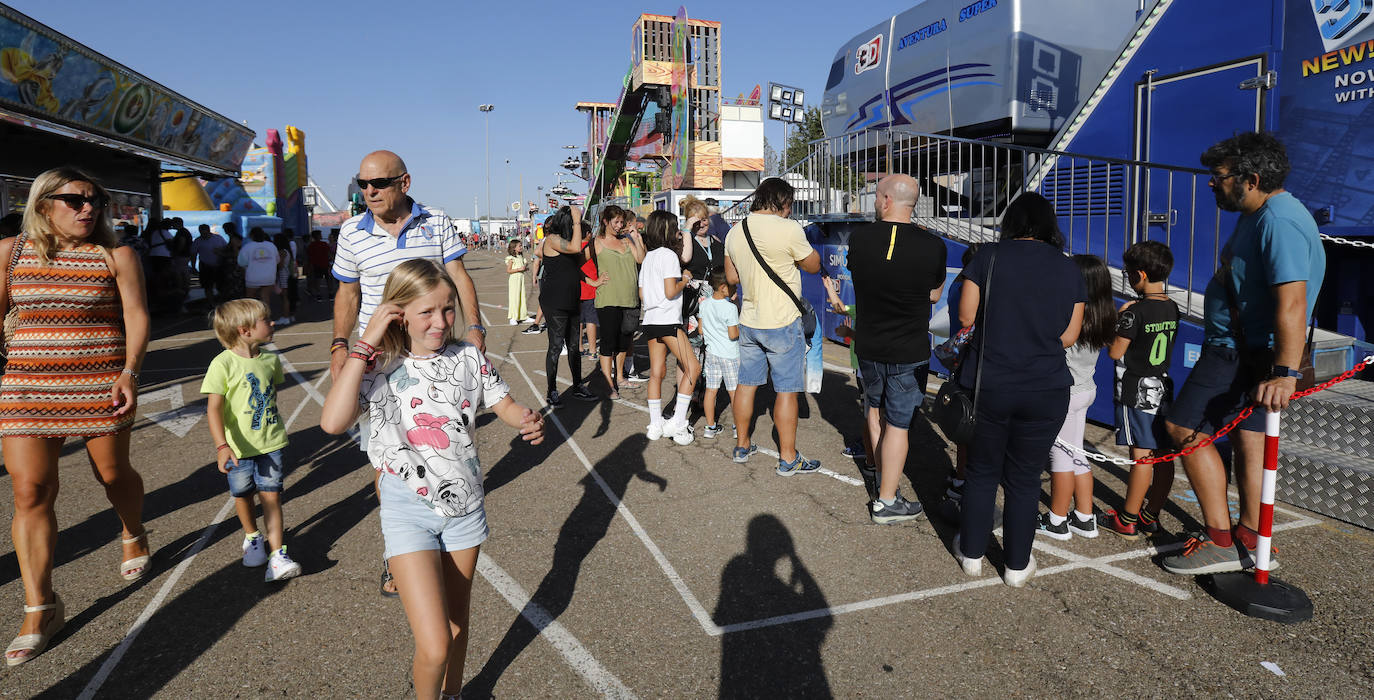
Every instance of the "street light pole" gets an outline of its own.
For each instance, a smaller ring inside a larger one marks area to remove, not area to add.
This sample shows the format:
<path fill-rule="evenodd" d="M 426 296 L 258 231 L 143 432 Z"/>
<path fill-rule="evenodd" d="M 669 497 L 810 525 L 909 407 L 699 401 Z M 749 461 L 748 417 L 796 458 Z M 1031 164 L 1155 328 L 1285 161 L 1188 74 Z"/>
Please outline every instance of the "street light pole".
<path fill-rule="evenodd" d="M 484 155 L 486 175 L 487 205 L 487 232 L 491 234 L 491 219 L 492 215 L 491 202 L 490 164 L 489 155 L 489 113 L 494 109 L 494 105 L 490 104 L 479 105 L 479 110 L 484 113 L 485 149 L 485 155 Z"/>
<path fill-rule="evenodd" d="M 510 160 L 506 158 L 505 163 L 506 167 L 505 171 L 507 196 L 505 201 L 510 203 L 510 185 L 509 172 Z M 517 217 L 517 225 L 518 223 L 518 215 Z M 504 219 L 504 213 L 503 216 Z"/>

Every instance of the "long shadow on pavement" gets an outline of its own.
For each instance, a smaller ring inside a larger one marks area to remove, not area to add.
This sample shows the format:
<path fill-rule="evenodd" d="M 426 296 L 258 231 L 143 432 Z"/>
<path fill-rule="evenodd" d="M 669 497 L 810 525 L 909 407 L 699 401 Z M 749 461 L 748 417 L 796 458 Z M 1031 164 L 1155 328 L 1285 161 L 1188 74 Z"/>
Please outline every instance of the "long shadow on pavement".
<path fill-rule="evenodd" d="M 573 598 L 583 562 L 607 533 L 616 513 L 616 507 L 589 473 L 579 481 L 585 492 L 560 529 L 551 567 L 531 597 L 529 606 L 537 605 L 547 612 L 550 619 L 556 619 L 567 609 Z M 625 440 L 594 467 L 618 501 L 623 497 L 631 480 L 637 478 L 666 489 L 669 482 L 647 469 L 643 455 L 649 443 L 643 434 L 635 434 Z M 534 626 L 523 615 L 518 615 L 482 669 L 464 688 L 464 696 L 491 697 L 497 682 L 515 659 L 539 636 L 541 629 Z"/>
<path fill-rule="evenodd" d="M 824 669 L 821 648 L 833 620 L 829 615 L 812 619 L 723 634 L 719 696 L 723 698 L 829 698 L 832 694 Z M 720 597 L 713 618 L 717 625 L 725 625 L 826 608 L 828 604 L 821 589 L 797 555 L 788 529 L 772 514 L 755 515 L 747 527 L 746 550 L 729 561 L 722 572 Z M 778 577 L 779 563 L 790 572 L 785 579 Z"/>

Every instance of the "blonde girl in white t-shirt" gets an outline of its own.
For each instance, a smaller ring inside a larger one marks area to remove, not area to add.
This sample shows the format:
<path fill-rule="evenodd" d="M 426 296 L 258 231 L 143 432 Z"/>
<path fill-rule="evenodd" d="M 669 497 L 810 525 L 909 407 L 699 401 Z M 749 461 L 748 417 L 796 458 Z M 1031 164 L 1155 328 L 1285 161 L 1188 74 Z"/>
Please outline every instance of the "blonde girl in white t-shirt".
<path fill-rule="evenodd" d="M 543 416 L 514 402 L 505 383 L 477 347 L 459 341 L 455 330 L 458 302 L 456 287 L 440 265 L 425 258 L 404 262 L 388 276 L 382 300 L 331 389 L 322 412 L 321 428 L 332 435 L 345 432 L 365 409 L 368 413 L 368 457 L 379 476 L 377 484 L 386 554 L 414 637 L 413 683 L 418 698 L 456 698 L 462 686 L 468 631 L 471 585 L 480 546 L 487 536 L 481 469 L 472 433 L 479 404 L 493 411 L 505 424 L 519 429 L 523 441 L 538 445 L 543 439 Z"/>
<path fill-rule="evenodd" d="M 682 248 L 682 238 L 675 216 L 665 211 L 654 211 L 648 218 L 643 238 L 647 250 L 639 274 L 640 295 L 644 313 L 640 329 L 647 341 L 651 363 L 647 394 L 651 422 L 647 429 L 647 438 L 672 437 L 680 446 L 689 444 L 694 440 L 687 414 L 691 396 L 701 367 L 682 327 L 682 290 L 691 283 L 691 273 L 683 269 L 679 252 Z M 666 375 L 666 358 L 670 351 L 678 362 L 679 372 L 676 400 L 672 418 L 665 420 L 662 414 L 662 383 Z"/>

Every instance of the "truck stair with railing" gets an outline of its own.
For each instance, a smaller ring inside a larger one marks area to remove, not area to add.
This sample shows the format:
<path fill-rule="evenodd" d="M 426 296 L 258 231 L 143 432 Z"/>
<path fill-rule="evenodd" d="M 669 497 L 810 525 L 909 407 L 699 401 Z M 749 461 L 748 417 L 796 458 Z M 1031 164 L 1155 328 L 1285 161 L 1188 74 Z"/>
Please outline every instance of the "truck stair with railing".
<path fill-rule="evenodd" d="M 837 54 L 822 109 L 828 134 L 782 175 L 797 190 L 793 216 L 807 222 L 808 235 L 838 275 L 846 301 L 853 300 L 844 263 L 848 231 L 871 219 L 876 180 L 889 172 L 914 175 L 923 190 L 913 221 L 949 240 L 949 278 L 957 271 L 965 246 L 996 239 L 1000 217 L 1008 202 L 1023 192 L 1037 192 L 1054 203 L 1069 253 L 1097 254 L 1118 270 L 1123 250 L 1139 240 L 1167 243 L 1176 258 L 1168 289 L 1185 316 L 1170 372 L 1181 384 L 1202 348 L 1202 294 L 1235 227 L 1236 214 L 1219 208 L 1197 158 L 1208 145 L 1242 131 L 1272 131 L 1287 145 L 1294 168 L 1285 186 L 1313 210 L 1324 236 L 1329 268 L 1317 309 L 1314 358 L 1319 380 L 1345 372 L 1373 351 L 1365 326 L 1374 313 L 1374 160 L 1360 145 L 1374 141 L 1374 121 L 1362 118 L 1368 107 L 1341 99 L 1339 89 L 1359 80 L 1359 61 L 1374 61 L 1374 13 L 1354 11 L 1370 3 L 1313 5 L 1309 0 L 1104 2 L 1090 19 L 1120 44 L 1108 57 L 1074 47 L 1069 32 L 1033 35 L 1030 25 L 1052 19 L 1083 34 L 1070 11 L 1083 3 L 929 0 L 849 41 Z M 1374 529 L 1374 383 L 1354 378 L 1293 404 L 1284 434 L 1279 499 Z M 1021 46 L 1002 61 L 984 60 L 979 81 L 968 80 L 965 56 L 975 29 Z M 1040 83 L 1022 78 L 1049 55 L 1076 55 L 1077 78 Z M 991 87 L 973 82 L 1000 84 L 1004 109 L 996 114 L 965 103 Z M 1100 391 L 1089 417 L 1111 423 L 1111 391 Z M 912 72 L 938 67 L 920 74 L 933 100 L 905 94 Z M 1111 362 L 1104 357 L 1097 370 L 1099 387 L 1113 382 Z M 806 279 L 804 289 L 821 309 L 819 280 Z M 748 211 L 748 199 L 724 213 L 736 221 Z M 1110 14 L 1128 4 L 1132 21 L 1123 24 Z M 829 334 L 842 320 L 827 313 L 822 324 Z M 947 328 L 937 307 L 932 333 Z M 1219 21 L 1226 27 L 1226 41 L 1215 41 Z M 921 133 L 919 125 L 934 125 L 941 133 Z"/>

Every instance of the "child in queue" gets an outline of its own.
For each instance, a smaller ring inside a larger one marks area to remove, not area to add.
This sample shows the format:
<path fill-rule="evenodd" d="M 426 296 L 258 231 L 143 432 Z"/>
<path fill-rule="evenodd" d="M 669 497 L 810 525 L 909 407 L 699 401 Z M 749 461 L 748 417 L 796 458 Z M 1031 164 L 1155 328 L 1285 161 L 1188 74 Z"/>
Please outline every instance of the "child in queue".
<path fill-rule="evenodd" d="M 1100 258 L 1090 255 L 1074 255 L 1073 259 L 1083 276 L 1087 296 L 1078 343 L 1065 350 L 1068 367 L 1073 378 L 1067 415 L 1056 440 L 1079 449 L 1083 443 L 1087 412 L 1097 395 L 1093 377 L 1101 351 L 1113 341 L 1117 314 L 1113 305 L 1110 270 Z M 1093 476 L 1087 459 L 1057 443 L 1051 449 L 1051 494 L 1049 511 L 1040 515 L 1037 533 L 1058 540 L 1067 540 L 1075 535 L 1086 538 L 1098 537 L 1093 505 Z M 1075 511 L 1069 514 L 1071 500 Z"/>
<path fill-rule="evenodd" d="M 527 262 L 523 254 L 523 244 L 518 240 L 511 240 L 507 246 L 508 255 L 504 259 L 505 268 L 508 275 L 508 319 L 510 325 L 517 325 L 529 316 L 526 306 L 526 289 L 524 279 L 524 274 L 527 268 Z"/>
<path fill-rule="evenodd" d="M 667 435 L 680 445 L 689 445 L 693 440 L 692 430 L 687 418 L 688 406 L 701 368 L 682 325 L 683 290 L 691 283 L 691 272 L 682 269 L 680 256 L 683 240 L 674 215 L 662 210 L 650 213 L 643 237 L 647 250 L 639 274 L 639 287 L 644 313 L 640 330 L 647 340 L 650 358 L 650 378 L 647 394 L 651 422 L 647 429 L 647 436 L 651 441 Z M 676 401 L 672 418 L 665 421 L 662 415 L 662 383 L 666 373 L 666 358 L 670 351 L 678 362 L 679 370 Z"/>
<path fill-rule="evenodd" d="M 700 311 L 702 333 L 705 343 L 705 356 L 704 368 L 705 386 L 703 400 L 704 416 L 707 424 L 703 431 L 703 438 L 714 438 L 722 432 L 723 428 L 717 424 L 717 405 L 718 389 L 723 385 L 733 403 L 738 381 L 739 367 L 739 329 L 738 310 L 732 300 L 736 289 L 727 280 L 723 270 L 718 270 L 710 275 L 710 285 L 714 293 L 701 304 Z"/>
<path fill-rule="evenodd" d="M 543 417 L 512 400 L 506 384 L 478 348 L 457 339 L 458 296 L 455 285 L 439 264 L 423 258 L 404 262 L 390 274 L 377 309 L 331 389 L 322 412 L 321 428 L 329 434 L 343 434 L 364 410 L 369 411 L 367 456 L 379 475 L 378 490 L 385 551 L 416 643 L 411 673 L 417 698 L 456 697 L 462 684 L 467 641 L 471 586 L 480 546 L 488 536 L 481 469 L 473 436 L 477 408 L 484 405 L 531 444 L 543 442 Z"/>
<path fill-rule="evenodd" d="M 1133 460 L 1166 453 L 1171 444 L 1164 426 L 1174 391 L 1168 373 L 1180 315 L 1177 305 L 1166 295 L 1164 285 L 1172 269 L 1173 257 L 1169 247 L 1157 241 L 1143 241 L 1133 245 L 1123 253 L 1124 274 L 1129 285 L 1139 298 L 1123 305 L 1109 354 L 1116 363 L 1115 405 L 1117 420 L 1117 445 L 1128 446 Z M 1098 516 L 1101 527 L 1130 541 L 1159 532 L 1158 516 L 1170 493 L 1174 478 L 1174 462 L 1170 461 L 1156 464 L 1133 464 L 1130 471 L 1124 505 L 1121 511 L 1110 510 Z"/>
<path fill-rule="evenodd" d="M 276 404 L 276 387 L 285 381 L 280 358 L 274 353 L 262 351 L 259 346 L 272 340 L 274 329 L 268 306 L 256 299 L 237 299 L 218 305 L 212 315 L 212 326 L 225 350 L 213 359 L 202 381 L 201 393 L 207 394 L 207 422 L 216 447 L 216 460 L 219 471 L 227 476 L 239 520 L 245 532 L 242 548 L 242 564 L 248 567 L 267 566 L 264 578 L 269 582 L 285 580 L 299 575 L 302 568 L 287 555 L 283 539 L 283 520 L 280 498 L 283 481 L 283 452 L 289 441 Z M 266 536 L 258 529 L 254 509 L 254 492 L 261 503 Z"/>

